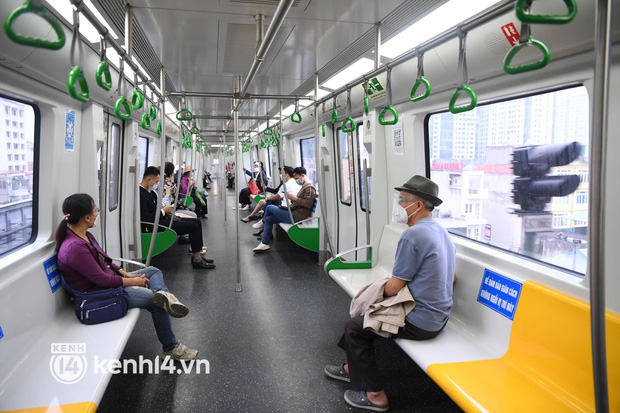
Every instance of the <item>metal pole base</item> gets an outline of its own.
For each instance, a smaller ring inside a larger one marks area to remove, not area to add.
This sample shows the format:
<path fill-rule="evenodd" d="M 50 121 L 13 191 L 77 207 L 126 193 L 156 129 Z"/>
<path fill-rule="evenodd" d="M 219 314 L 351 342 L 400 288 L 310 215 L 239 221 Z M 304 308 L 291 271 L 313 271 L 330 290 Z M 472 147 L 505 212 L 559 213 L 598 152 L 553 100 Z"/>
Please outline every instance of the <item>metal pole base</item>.
<path fill-rule="evenodd" d="M 241 292 L 242 290 L 242 285 L 241 283 L 237 283 L 235 288 L 235 292 Z"/>

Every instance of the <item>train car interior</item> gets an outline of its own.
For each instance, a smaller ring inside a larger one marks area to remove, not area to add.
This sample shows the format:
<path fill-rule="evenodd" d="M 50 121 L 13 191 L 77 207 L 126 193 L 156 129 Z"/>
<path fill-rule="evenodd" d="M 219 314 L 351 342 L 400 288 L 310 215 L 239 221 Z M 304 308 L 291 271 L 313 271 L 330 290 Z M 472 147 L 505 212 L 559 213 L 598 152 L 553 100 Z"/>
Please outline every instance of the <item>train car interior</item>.
<path fill-rule="evenodd" d="M 3 0 L 0 4 L 0 258 L 0 412 L 358 412 L 366 410 L 400 412 L 620 412 L 620 279 L 614 271 L 620 221 L 613 212 L 620 195 L 619 139 L 620 87 L 620 3 L 616 0 L 175 0 Z M 413 323 L 425 314 L 444 318 L 435 328 Z M 380 295 L 357 314 L 356 305 L 379 285 Z"/>

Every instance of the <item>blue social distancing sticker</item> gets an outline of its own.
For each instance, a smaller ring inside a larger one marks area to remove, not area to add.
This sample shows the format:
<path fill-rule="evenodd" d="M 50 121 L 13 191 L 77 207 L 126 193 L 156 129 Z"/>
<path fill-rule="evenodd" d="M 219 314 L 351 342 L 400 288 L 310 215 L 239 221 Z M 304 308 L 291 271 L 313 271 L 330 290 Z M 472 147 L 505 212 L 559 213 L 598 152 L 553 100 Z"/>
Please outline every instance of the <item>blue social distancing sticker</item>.
<path fill-rule="evenodd" d="M 0 325 L 0 338 L 1 340 L 4 336 L 4 334 Z"/>
<path fill-rule="evenodd" d="M 523 284 L 518 282 L 487 269 L 485 269 L 477 301 L 508 318 L 513 321 Z"/>
<path fill-rule="evenodd" d="M 52 292 L 53 293 L 60 288 L 61 284 L 60 276 L 57 269 L 57 264 L 56 255 L 47 260 L 43 263 L 44 269 L 50 285 Z"/>

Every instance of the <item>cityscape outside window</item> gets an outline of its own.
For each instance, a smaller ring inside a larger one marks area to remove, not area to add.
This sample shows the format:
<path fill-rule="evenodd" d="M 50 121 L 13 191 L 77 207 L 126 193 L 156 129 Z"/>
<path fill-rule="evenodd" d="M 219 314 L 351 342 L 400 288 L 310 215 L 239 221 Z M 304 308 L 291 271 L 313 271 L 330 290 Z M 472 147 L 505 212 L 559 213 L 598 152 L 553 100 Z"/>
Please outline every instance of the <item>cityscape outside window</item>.
<path fill-rule="evenodd" d="M 315 138 L 300 139 L 301 161 L 302 165 L 306 170 L 308 178 L 313 182 L 316 187 L 318 185 L 316 167 L 315 144 Z"/>
<path fill-rule="evenodd" d="M 0 257 L 32 241 L 36 235 L 33 230 L 33 194 L 34 172 L 35 130 L 35 112 L 33 106 L 5 98 L 0 98 L 0 116 L 5 118 L 4 122 L 0 121 L 0 146 L 4 148 L 6 143 L 6 157 L 0 157 Z M 11 144 L 8 140 L 20 136 L 27 141 L 27 145 Z M 18 120 L 8 120 L 9 116 Z"/>
<path fill-rule="evenodd" d="M 430 157 L 431 179 L 438 183 L 444 203 L 434 210 L 434 215 L 451 233 L 456 234 L 584 275 L 587 267 L 588 200 L 589 172 L 589 101 L 586 88 L 581 86 L 480 106 L 471 111 L 455 115 L 445 112 L 428 115 L 426 125 Z M 577 189 L 567 194 L 538 197 L 536 206 L 527 210 L 515 203 L 514 183 L 517 176 L 513 167 L 513 155 L 518 148 L 535 148 L 553 151 L 560 146 L 573 148 L 576 159 L 568 164 L 550 168 L 545 176 L 562 176 L 573 180 Z"/>

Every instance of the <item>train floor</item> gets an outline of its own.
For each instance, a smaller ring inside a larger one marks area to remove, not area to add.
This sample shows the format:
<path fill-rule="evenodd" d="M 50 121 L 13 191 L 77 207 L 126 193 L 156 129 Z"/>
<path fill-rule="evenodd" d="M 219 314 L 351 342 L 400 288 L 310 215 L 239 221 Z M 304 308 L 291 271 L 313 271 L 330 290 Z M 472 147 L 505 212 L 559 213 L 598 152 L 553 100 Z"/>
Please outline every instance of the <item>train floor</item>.
<path fill-rule="evenodd" d="M 162 371 L 158 374 L 138 371 L 113 375 L 99 407 L 98 412 L 355 412 L 362 411 L 348 406 L 343 398 L 344 391 L 350 388 L 348 384 L 327 378 L 323 373 L 324 365 L 345 362 L 345 354 L 336 344 L 347 321 L 350 297 L 326 275 L 318 262 L 318 255 L 294 244 L 281 229 L 277 228 L 270 252 L 255 254 L 251 251 L 258 243 L 251 224 L 239 223 L 236 209 L 236 196 L 232 189 L 227 190 L 227 225 L 224 220 L 224 200 L 215 187 L 210 196 L 208 220 L 203 220 L 207 257 L 215 259 L 217 269 L 195 270 L 191 268 L 187 244 L 176 244 L 161 255 L 153 258 L 152 263 L 163 271 L 167 287 L 191 309 L 185 318 L 172 320 L 173 329 L 179 341 L 199 351 L 197 359 L 208 360 L 209 372 L 205 373 L 205 362 L 195 364 L 189 373 Z M 459 412 L 460 408 L 391 340 L 378 340 L 375 345 L 378 363 L 383 374 L 392 412 Z M 149 312 L 143 310 L 120 360 L 163 359 Z M 237 221 L 239 225 L 239 262 L 243 292 L 235 292 L 237 256 L 235 252 Z M 241 218 L 249 212 L 240 211 Z"/>

